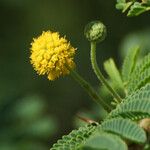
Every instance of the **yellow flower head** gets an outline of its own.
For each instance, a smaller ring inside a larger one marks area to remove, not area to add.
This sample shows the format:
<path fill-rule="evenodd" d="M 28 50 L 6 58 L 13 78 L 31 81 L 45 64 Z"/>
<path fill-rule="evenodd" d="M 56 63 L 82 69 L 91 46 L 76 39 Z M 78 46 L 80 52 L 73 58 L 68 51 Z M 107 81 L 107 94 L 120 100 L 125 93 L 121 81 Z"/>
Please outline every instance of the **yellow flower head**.
<path fill-rule="evenodd" d="M 31 54 L 30 59 L 31 57 L 31 63 L 39 75 L 47 75 L 49 80 L 53 80 L 57 78 L 62 75 L 64 75 L 63 76 L 68 74 L 71 72 L 68 70 L 72 69 L 75 67 L 74 58 L 75 52 L 75 48 L 71 46 L 71 45 L 64 37 L 60 37 L 59 34 L 60 33 L 48 31 L 47 32 L 43 32 L 42 35 L 35 39 L 33 39 L 31 50 Z"/>

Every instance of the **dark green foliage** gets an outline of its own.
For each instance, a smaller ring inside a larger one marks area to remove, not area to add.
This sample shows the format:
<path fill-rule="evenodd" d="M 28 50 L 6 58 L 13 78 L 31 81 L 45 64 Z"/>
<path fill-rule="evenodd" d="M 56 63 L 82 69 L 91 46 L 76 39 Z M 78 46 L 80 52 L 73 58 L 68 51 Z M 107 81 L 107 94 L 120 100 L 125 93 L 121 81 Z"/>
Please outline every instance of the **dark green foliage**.
<path fill-rule="evenodd" d="M 76 150 L 80 148 L 83 143 L 84 145 L 85 140 L 95 131 L 96 127 L 96 125 L 89 124 L 89 125 L 82 127 L 81 127 L 77 130 L 73 130 L 70 134 L 63 136 L 61 140 L 58 140 L 56 144 L 54 144 L 52 148 L 49 150 Z"/>
<path fill-rule="evenodd" d="M 149 93 L 150 89 L 150 84 L 147 84 L 147 85 L 138 90 L 134 92 L 123 100 L 123 102 L 125 101 L 136 100 L 134 99 L 139 100 L 146 100 L 144 99 L 150 100 L 150 91 Z"/>
<path fill-rule="evenodd" d="M 135 2 L 130 8 L 130 9 L 127 15 L 130 16 L 137 16 L 149 10 L 150 10 L 150 7 L 147 7 L 142 4 L 143 3 Z"/>
<path fill-rule="evenodd" d="M 150 117 L 150 100 L 149 100 L 145 99 L 147 100 L 142 101 L 144 100 L 138 100 L 128 101 L 117 106 L 117 108 L 110 113 L 109 118 L 112 118 L 120 116 L 124 118 L 128 118 L 132 120 L 137 120 L 142 119 L 148 117 Z"/>
<path fill-rule="evenodd" d="M 140 88 L 149 82 L 150 78 L 150 54 L 148 54 L 148 55 L 144 57 L 140 64 L 138 65 L 137 66 L 131 75 L 128 83 L 129 83 L 127 87 L 128 91 L 129 94 L 136 90 Z"/>
<path fill-rule="evenodd" d="M 137 125 L 138 124 L 128 119 L 119 118 L 115 118 L 113 119 L 107 120 L 103 122 L 100 128 L 104 130 L 105 131 L 111 132 L 119 135 L 127 139 L 138 143 L 142 143 L 146 142 L 146 135 L 143 129 Z"/>
<path fill-rule="evenodd" d="M 112 134 L 103 132 L 99 132 L 98 134 L 98 132 L 92 136 L 87 140 L 85 144 L 82 148 L 82 150 L 127 150 L 127 146 L 123 140 L 117 136 Z"/>
<path fill-rule="evenodd" d="M 149 0 L 141 0 L 140 2 L 137 0 L 128 0 L 130 1 L 124 0 L 117 0 L 116 8 L 120 10 L 122 10 L 123 13 L 127 11 L 128 11 L 127 16 L 131 17 L 133 16 L 137 16 L 145 12 L 150 10 L 150 4 Z"/>
<path fill-rule="evenodd" d="M 132 2 L 126 2 L 126 0 L 117 0 L 116 8 L 120 10 L 122 10 L 122 12 L 125 12 L 132 4 Z"/>
<path fill-rule="evenodd" d="M 135 79 L 131 81 L 128 87 L 129 94 L 130 93 L 131 93 L 141 87 L 148 83 L 150 79 L 150 68 L 146 69 L 143 71 L 145 72 L 139 73 L 139 75 L 135 77 Z"/>
<path fill-rule="evenodd" d="M 143 72 L 145 69 L 150 67 L 150 53 L 146 55 L 142 60 L 138 66 L 137 64 L 137 66 L 134 70 L 131 77 L 129 78 L 134 78 L 135 77 L 139 74 Z"/>

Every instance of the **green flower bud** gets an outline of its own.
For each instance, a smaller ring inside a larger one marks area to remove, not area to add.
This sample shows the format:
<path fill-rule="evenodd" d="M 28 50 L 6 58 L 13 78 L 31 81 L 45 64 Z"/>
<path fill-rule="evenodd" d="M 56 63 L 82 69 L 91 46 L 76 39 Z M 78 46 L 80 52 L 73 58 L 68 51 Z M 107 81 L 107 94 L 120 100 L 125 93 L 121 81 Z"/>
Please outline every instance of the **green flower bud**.
<path fill-rule="evenodd" d="M 85 28 L 84 31 L 84 33 L 87 39 L 91 42 L 99 42 L 103 41 L 106 37 L 107 33 L 106 27 L 102 22 L 98 21 L 93 21 L 89 23 L 88 23 Z"/>

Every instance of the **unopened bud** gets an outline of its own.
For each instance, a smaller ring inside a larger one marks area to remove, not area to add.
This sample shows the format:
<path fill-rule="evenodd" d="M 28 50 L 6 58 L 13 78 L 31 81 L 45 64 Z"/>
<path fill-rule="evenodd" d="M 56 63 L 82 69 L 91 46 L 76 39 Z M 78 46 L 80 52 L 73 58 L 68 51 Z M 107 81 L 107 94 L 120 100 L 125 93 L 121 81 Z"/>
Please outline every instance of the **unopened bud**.
<path fill-rule="evenodd" d="M 104 40 L 105 39 L 107 34 L 106 27 L 102 22 L 98 21 L 93 21 L 89 23 L 88 23 L 85 28 L 84 33 L 87 39 L 91 42 L 100 42 Z"/>

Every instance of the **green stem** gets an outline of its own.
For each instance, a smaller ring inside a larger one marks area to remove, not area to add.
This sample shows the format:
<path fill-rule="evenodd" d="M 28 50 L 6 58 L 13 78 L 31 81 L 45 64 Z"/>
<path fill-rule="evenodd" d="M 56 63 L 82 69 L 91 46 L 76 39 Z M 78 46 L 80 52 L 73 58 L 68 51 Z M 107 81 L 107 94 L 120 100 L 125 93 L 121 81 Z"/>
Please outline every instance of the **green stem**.
<path fill-rule="evenodd" d="M 89 95 L 94 101 L 102 106 L 103 106 L 104 111 L 109 110 L 111 110 L 111 107 L 97 94 L 90 84 L 81 77 L 76 71 L 72 70 L 71 73 L 70 73 L 73 78 L 82 86 Z"/>
<path fill-rule="evenodd" d="M 121 98 L 120 97 L 115 91 L 108 83 L 106 79 L 105 79 L 98 66 L 96 58 L 96 42 L 91 42 L 91 59 L 92 67 L 97 77 L 101 82 L 105 87 L 106 85 L 106 87 L 114 98 L 119 102 L 121 102 Z"/>

